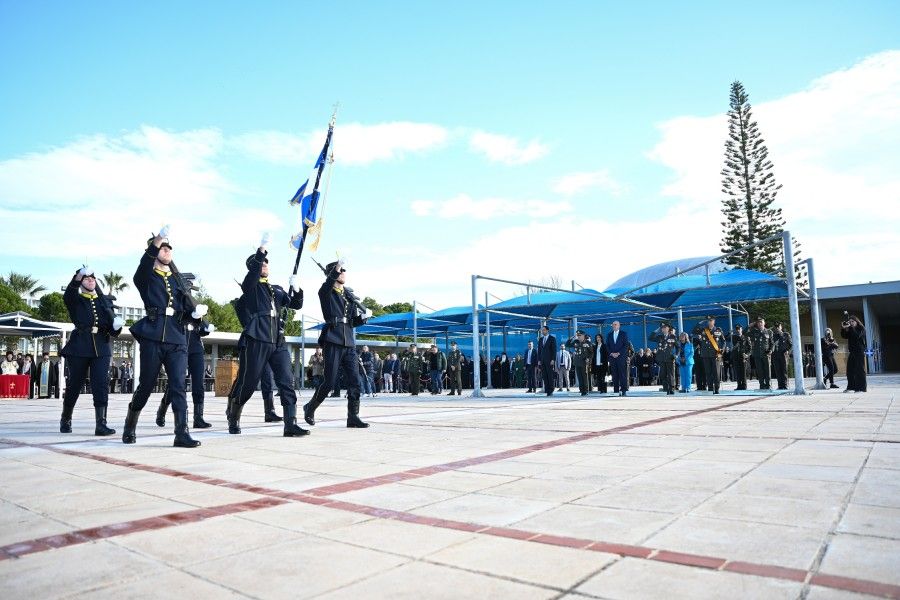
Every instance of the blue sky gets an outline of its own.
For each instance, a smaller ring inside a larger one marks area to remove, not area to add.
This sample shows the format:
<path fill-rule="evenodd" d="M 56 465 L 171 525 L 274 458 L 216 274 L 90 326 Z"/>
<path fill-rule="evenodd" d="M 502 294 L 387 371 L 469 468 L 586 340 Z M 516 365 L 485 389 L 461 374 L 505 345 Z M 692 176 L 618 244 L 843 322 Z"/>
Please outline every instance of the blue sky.
<path fill-rule="evenodd" d="M 895 2 L 760 2 L 739 11 L 722 2 L 663 3 L 547 2 L 368 3 L 162 2 L 144 4 L 104 2 L 0 2 L 0 228 L 7 243 L 0 249 L 2 269 L 31 270 L 52 289 L 85 259 L 101 271 L 132 273 L 144 238 L 168 221 L 181 268 L 198 272 L 215 297 L 230 299 L 244 259 L 264 230 L 273 230 L 273 272 L 285 280 L 291 263 L 287 242 L 297 221 L 286 202 L 309 171 L 334 102 L 341 101 L 321 258 L 332 258 L 337 250 L 350 254 L 358 291 L 386 302 L 416 299 L 435 307 L 467 303 L 469 273 L 538 281 L 556 277 L 598 289 L 638 267 L 681 257 L 715 254 L 718 247 L 718 184 L 729 83 L 740 78 L 750 93 L 763 134 L 769 142 L 791 227 L 817 262 L 822 285 L 898 278 L 889 257 L 900 251 L 895 218 L 881 219 L 882 209 L 900 197 L 900 57 L 900 6 Z M 305 260 L 301 275 L 317 286 L 315 268 Z M 664 229 L 681 234 L 664 245 L 654 233 Z"/>

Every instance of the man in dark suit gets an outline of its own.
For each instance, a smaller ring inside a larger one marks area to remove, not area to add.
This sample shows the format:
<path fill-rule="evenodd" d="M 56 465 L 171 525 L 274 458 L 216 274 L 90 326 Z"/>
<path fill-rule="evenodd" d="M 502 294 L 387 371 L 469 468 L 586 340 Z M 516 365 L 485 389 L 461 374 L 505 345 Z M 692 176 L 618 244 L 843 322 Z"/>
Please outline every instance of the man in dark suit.
<path fill-rule="evenodd" d="M 539 359 L 537 352 L 534 348 L 533 342 L 529 340 L 528 346 L 524 352 L 524 357 L 527 387 L 528 385 L 527 393 L 534 392 L 536 391 L 535 371 Z"/>
<path fill-rule="evenodd" d="M 550 332 L 549 328 L 545 324 L 541 329 L 541 337 L 538 343 L 538 359 L 541 369 L 545 392 L 547 396 L 553 395 L 554 387 L 554 374 L 556 363 L 557 346 L 556 339 Z"/>
<path fill-rule="evenodd" d="M 620 396 L 626 396 L 628 385 L 628 337 L 625 331 L 620 331 L 620 324 L 617 320 L 612 323 L 612 331 L 608 333 L 606 343 L 608 351 L 610 367 L 614 392 L 619 393 Z"/>

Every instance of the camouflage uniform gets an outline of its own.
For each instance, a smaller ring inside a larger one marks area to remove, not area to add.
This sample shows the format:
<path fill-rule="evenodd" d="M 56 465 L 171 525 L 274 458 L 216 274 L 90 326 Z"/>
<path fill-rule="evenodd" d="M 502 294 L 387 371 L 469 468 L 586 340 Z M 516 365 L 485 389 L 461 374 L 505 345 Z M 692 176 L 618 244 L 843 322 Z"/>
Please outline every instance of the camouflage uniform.
<path fill-rule="evenodd" d="M 448 395 L 461 395 L 461 364 L 462 352 L 457 348 L 450 351 L 447 356 L 447 369 L 450 391 Z"/>

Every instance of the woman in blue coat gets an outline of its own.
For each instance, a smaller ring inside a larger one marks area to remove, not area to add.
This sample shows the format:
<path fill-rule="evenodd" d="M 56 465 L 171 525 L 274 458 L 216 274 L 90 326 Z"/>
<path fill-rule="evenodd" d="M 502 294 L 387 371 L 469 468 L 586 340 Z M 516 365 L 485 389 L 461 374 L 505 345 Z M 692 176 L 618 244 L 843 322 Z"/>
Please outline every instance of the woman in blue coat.
<path fill-rule="evenodd" d="M 113 435 L 116 431 L 106 426 L 109 383 L 109 374 L 112 349 L 111 337 L 118 337 L 123 325 L 123 319 L 115 315 L 111 299 L 98 288 L 93 269 L 85 266 L 78 271 L 65 289 L 63 299 L 74 328 L 68 341 L 60 353 L 67 360 L 68 374 L 60 424 L 60 433 L 71 433 L 71 422 L 73 411 L 85 379 L 89 374 L 95 414 L 95 436 Z"/>
<path fill-rule="evenodd" d="M 686 393 L 691 392 L 691 385 L 694 362 L 694 347 L 686 333 L 682 332 L 679 338 L 679 351 L 677 360 L 679 369 L 681 392 Z"/>

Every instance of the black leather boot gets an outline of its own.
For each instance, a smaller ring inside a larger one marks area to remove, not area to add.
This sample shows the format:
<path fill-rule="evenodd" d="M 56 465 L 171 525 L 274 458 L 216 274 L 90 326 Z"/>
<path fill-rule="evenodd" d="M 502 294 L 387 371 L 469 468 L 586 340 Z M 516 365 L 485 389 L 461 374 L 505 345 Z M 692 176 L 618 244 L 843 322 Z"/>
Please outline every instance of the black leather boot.
<path fill-rule="evenodd" d="M 124 427 L 122 441 L 126 444 L 131 444 L 136 443 L 136 428 L 140 414 L 140 410 L 133 410 L 131 402 L 129 405 Z"/>
<path fill-rule="evenodd" d="M 106 419 L 107 413 L 107 407 L 105 406 L 100 407 L 96 406 L 94 407 L 95 415 L 95 436 L 108 436 L 113 435 L 117 432 L 113 429 L 108 427 Z"/>
<path fill-rule="evenodd" d="M 210 428 L 211 424 L 207 422 L 203 419 L 203 402 L 194 402 L 193 425 L 194 429 L 203 429 Z"/>
<path fill-rule="evenodd" d="M 316 389 L 311 400 L 303 406 L 304 419 L 308 425 L 315 426 L 315 421 L 314 414 L 316 409 L 322 404 L 327 396 L 327 391 L 321 386 Z"/>
<path fill-rule="evenodd" d="M 243 406 L 241 405 L 236 397 L 229 397 L 226 414 L 228 425 L 229 434 L 241 434 L 240 422 L 240 418 Z"/>
<path fill-rule="evenodd" d="M 174 447 L 193 448 L 200 446 L 201 442 L 193 439 L 190 435 L 187 424 L 187 411 L 185 407 L 184 409 L 174 411 L 175 429 L 175 438 L 173 444 Z"/>
<path fill-rule="evenodd" d="M 360 398 L 358 393 L 352 394 L 348 401 L 348 407 L 347 428 L 365 428 L 369 427 L 369 424 L 362 421 L 358 416 L 360 405 Z"/>
<path fill-rule="evenodd" d="M 71 422 L 74 406 L 67 406 L 64 403 L 60 420 L 60 433 L 72 433 Z"/>
<path fill-rule="evenodd" d="M 284 419 L 276 413 L 274 409 L 274 402 L 272 397 L 264 398 L 265 422 L 280 422 Z"/>
<path fill-rule="evenodd" d="M 165 427 L 165 417 L 167 412 L 170 405 L 169 396 L 168 391 L 164 393 L 161 399 L 159 407 L 156 414 L 156 418 L 155 422 L 158 427 Z"/>
<path fill-rule="evenodd" d="M 311 432 L 300 427 L 296 423 L 296 405 L 284 406 L 284 411 L 285 415 L 284 420 L 284 437 L 298 437 L 307 435 Z"/>

